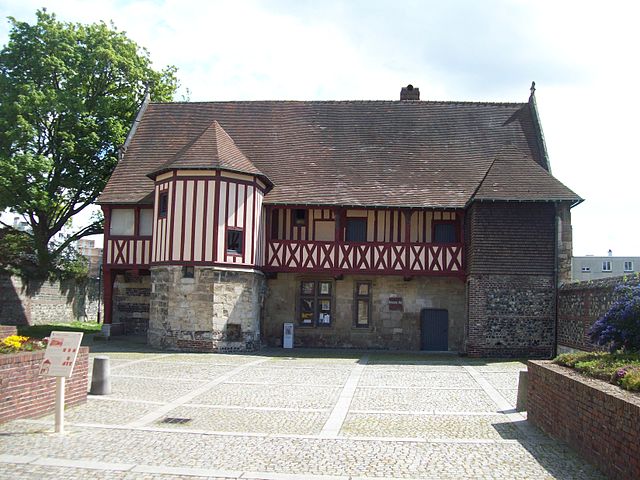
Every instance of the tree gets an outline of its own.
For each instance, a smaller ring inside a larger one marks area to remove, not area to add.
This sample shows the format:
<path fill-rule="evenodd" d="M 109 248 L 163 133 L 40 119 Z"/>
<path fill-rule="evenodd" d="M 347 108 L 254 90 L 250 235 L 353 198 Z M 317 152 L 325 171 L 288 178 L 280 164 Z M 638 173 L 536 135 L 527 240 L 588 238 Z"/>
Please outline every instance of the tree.
<path fill-rule="evenodd" d="M 608 346 L 611 352 L 621 349 L 628 351 L 640 351 L 640 285 L 620 285 L 613 291 L 616 299 L 607 312 L 595 322 L 589 331 L 590 340 L 601 346 Z"/>
<path fill-rule="evenodd" d="M 81 237 L 102 232 L 102 218 L 93 218 L 91 224 L 56 244 L 51 240 L 77 214 L 96 200 L 117 162 L 119 149 L 123 144 L 147 90 L 153 101 L 169 101 L 178 87 L 173 65 L 157 71 L 152 68 L 149 54 L 112 25 L 103 22 L 89 25 L 62 23 L 44 9 L 37 12 L 37 22 L 33 25 L 9 17 L 11 28 L 7 45 L 0 51 L 0 211 L 7 209 L 24 217 L 30 227 L 27 233 L 35 253 L 32 257 L 31 274 L 43 279 L 57 270 L 66 248 Z M 11 225 L 4 224 L 5 229 L 12 229 Z"/>

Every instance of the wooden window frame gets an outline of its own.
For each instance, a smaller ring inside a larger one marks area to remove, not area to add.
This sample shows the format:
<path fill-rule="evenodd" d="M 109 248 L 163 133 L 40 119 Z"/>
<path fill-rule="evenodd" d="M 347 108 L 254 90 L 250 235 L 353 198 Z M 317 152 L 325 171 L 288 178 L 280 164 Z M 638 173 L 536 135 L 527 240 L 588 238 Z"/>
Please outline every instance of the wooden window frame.
<path fill-rule="evenodd" d="M 302 328 L 329 328 L 333 327 L 335 319 L 334 311 L 335 299 L 334 301 L 335 284 L 333 280 L 327 279 L 299 279 L 299 288 L 297 293 L 296 324 Z M 313 300 L 313 311 L 310 323 L 303 323 L 302 314 L 302 307 L 305 300 Z M 319 316 L 321 312 L 328 312 L 329 318 L 329 323 L 320 323 Z M 303 285 L 313 283 L 313 294 L 308 293 L 304 293 Z M 321 284 L 329 284 L 329 293 L 321 293 Z M 320 301 L 329 301 L 329 310 L 320 308 Z"/>
<path fill-rule="evenodd" d="M 623 271 L 627 273 L 632 272 L 634 272 L 634 266 L 633 261 L 623 261 Z M 626 267 L 628 266 L 629 268 Z"/>
<path fill-rule="evenodd" d="M 612 262 L 609 260 L 604 260 L 606 261 L 602 261 L 602 272 L 612 272 Z"/>
<path fill-rule="evenodd" d="M 168 214 L 169 204 L 169 199 L 168 192 L 160 192 L 159 196 L 158 205 L 158 218 L 167 218 Z M 164 205 L 164 210 L 163 208 Z"/>
<path fill-rule="evenodd" d="M 372 296 L 371 292 L 372 286 L 372 281 L 356 281 L 354 289 L 354 300 L 353 315 L 354 313 L 353 322 L 354 328 L 361 329 L 367 329 L 371 327 L 371 318 Z M 362 301 L 367 301 L 368 306 L 367 309 L 367 324 L 358 324 L 359 307 L 359 303 Z M 360 294 L 360 285 L 367 285 L 367 294 L 365 295 Z"/>
<path fill-rule="evenodd" d="M 244 254 L 245 244 L 245 240 L 244 229 L 240 227 L 233 227 L 227 226 L 225 234 L 225 249 L 226 255 L 233 256 L 242 257 Z M 234 250 L 230 250 L 229 245 L 229 234 L 232 232 L 240 232 L 240 251 Z"/>

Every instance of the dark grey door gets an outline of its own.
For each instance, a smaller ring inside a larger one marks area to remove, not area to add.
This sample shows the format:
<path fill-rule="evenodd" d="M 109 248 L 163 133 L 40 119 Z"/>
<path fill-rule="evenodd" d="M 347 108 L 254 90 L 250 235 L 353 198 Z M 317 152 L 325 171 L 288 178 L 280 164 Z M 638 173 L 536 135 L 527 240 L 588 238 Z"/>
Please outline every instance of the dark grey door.
<path fill-rule="evenodd" d="M 421 349 L 429 351 L 448 351 L 448 311 L 443 309 L 423 309 L 421 312 Z"/>

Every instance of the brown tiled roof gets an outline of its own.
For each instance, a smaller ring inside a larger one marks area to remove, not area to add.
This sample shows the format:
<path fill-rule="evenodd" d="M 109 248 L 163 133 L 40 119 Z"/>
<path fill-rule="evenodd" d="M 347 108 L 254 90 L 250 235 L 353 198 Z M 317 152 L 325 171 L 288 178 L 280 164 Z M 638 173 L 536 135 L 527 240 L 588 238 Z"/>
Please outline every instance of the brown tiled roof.
<path fill-rule="evenodd" d="M 148 175 L 152 178 L 163 172 L 175 169 L 221 169 L 251 174 L 264 177 L 263 173 L 250 161 L 234 143 L 232 138 L 227 134 L 217 121 L 213 121 L 206 129 L 191 142 L 178 152 L 171 159 Z"/>
<path fill-rule="evenodd" d="M 498 153 L 472 200 L 537 201 L 581 201 L 580 197 L 557 180 L 546 170 L 532 160 L 530 156 L 514 147 L 508 146 Z"/>
<path fill-rule="evenodd" d="M 168 165 L 185 165 L 202 161 L 202 152 L 210 152 L 214 140 L 219 147 L 219 136 L 213 135 L 212 126 L 216 122 L 232 140 L 241 156 L 228 154 L 228 161 L 245 169 L 251 165 L 270 179 L 275 187 L 264 197 L 267 203 L 360 206 L 392 206 L 458 208 L 464 207 L 478 190 L 498 154 L 508 145 L 527 155 L 540 165 L 545 166 L 529 103 L 484 103 L 405 101 L 312 101 L 306 102 L 261 101 L 257 102 L 226 102 L 149 104 L 123 158 L 119 163 L 100 198 L 99 203 L 129 203 L 144 201 L 154 185 L 147 175 Z M 539 186 L 540 175 L 531 177 L 530 190 L 536 190 L 541 198 L 557 198 L 559 194 L 577 200 L 577 196 L 548 174 Z M 504 163 L 512 160 L 511 155 L 504 155 Z"/>

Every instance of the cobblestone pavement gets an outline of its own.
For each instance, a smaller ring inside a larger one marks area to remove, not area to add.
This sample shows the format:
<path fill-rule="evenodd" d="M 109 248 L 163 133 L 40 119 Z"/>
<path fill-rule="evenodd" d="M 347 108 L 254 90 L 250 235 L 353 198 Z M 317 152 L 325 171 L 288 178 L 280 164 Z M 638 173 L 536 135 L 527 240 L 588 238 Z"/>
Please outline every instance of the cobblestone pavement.
<path fill-rule="evenodd" d="M 552 440 L 527 423 L 524 416 L 514 411 L 519 371 L 526 368 L 522 362 L 465 359 L 455 356 L 303 350 L 272 350 L 253 355 L 169 354 L 126 342 L 95 343 L 91 355 L 106 354 L 111 358 L 113 393 L 107 396 L 90 396 L 86 404 L 66 410 L 66 434 L 53 434 L 53 417 L 15 421 L 0 425 L 0 479 L 164 479 L 241 478 L 282 480 L 379 479 L 602 479 L 601 475 L 565 445 Z M 184 423 L 167 423 L 167 419 L 183 419 Z"/>

